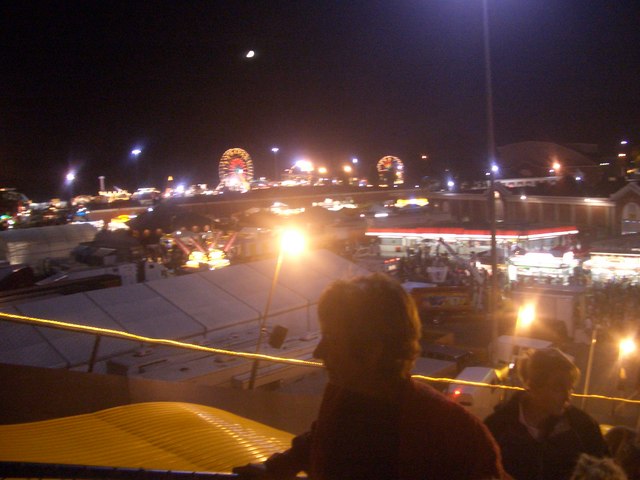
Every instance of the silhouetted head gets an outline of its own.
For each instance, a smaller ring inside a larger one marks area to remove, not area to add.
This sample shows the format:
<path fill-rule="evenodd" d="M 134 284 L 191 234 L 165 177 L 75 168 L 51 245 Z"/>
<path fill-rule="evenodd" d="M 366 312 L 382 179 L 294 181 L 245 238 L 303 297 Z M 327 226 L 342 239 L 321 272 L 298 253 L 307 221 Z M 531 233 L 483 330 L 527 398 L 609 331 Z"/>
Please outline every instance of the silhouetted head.
<path fill-rule="evenodd" d="M 407 378 L 420 351 L 421 325 L 414 302 L 398 282 L 386 275 L 378 273 L 349 280 L 339 280 L 331 284 L 321 296 L 318 307 L 319 319 L 323 336 L 314 355 L 324 361 L 332 382 L 346 386 L 356 384 L 366 380 L 383 381 L 390 379 Z"/>

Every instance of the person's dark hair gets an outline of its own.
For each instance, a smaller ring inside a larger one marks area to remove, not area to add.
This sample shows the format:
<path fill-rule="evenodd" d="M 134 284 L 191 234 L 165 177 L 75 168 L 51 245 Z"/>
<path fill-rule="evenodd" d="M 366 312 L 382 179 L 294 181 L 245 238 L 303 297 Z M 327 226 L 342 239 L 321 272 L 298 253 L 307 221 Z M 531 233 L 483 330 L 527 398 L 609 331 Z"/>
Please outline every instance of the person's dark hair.
<path fill-rule="evenodd" d="M 382 345 L 384 364 L 380 366 L 388 374 L 408 374 L 420 352 L 421 324 L 414 301 L 398 282 L 386 275 L 379 273 L 370 275 L 359 277 L 349 280 L 339 280 L 332 283 L 323 293 L 319 301 L 318 312 L 321 325 L 329 324 L 339 329 L 347 338 L 349 344 L 355 355 L 374 344 Z"/>
<path fill-rule="evenodd" d="M 525 356 L 518 361 L 518 375 L 522 383 L 526 387 L 541 387 L 548 381 L 550 372 L 558 372 L 565 373 L 571 377 L 574 384 L 578 381 L 580 374 L 579 369 L 568 356 L 556 348 L 549 348 L 529 351 Z"/>

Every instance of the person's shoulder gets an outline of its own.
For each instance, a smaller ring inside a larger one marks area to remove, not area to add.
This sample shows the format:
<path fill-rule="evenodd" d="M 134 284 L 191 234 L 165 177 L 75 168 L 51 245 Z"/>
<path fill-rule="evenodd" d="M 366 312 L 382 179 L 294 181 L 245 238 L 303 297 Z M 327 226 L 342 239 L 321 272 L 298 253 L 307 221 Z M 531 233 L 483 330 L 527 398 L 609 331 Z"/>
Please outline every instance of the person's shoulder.
<path fill-rule="evenodd" d="M 569 419 L 571 423 L 576 424 L 595 426 L 599 429 L 599 424 L 597 420 L 588 413 L 583 410 L 575 406 L 571 406 L 566 410 L 566 414 Z"/>
<path fill-rule="evenodd" d="M 490 426 L 511 421 L 519 415 L 519 395 L 517 394 L 496 405 L 492 413 L 488 415 L 484 421 L 484 423 Z"/>

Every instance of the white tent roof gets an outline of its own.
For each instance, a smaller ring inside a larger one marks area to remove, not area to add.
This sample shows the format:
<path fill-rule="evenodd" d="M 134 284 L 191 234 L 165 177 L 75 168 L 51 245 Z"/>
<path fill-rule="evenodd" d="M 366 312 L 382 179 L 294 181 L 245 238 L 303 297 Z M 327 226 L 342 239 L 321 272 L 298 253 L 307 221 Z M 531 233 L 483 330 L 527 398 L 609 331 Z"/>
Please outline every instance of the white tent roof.
<path fill-rule="evenodd" d="M 224 347 L 229 338 L 238 338 L 246 342 L 253 341 L 253 347 L 246 347 L 247 351 L 254 350 L 260 321 L 271 287 L 275 263 L 274 259 L 252 263 L 236 265 L 217 270 L 158 280 L 150 282 L 37 300 L 3 308 L 4 312 L 125 331 L 149 337 L 182 340 Z M 267 325 L 282 325 L 289 329 L 290 335 L 298 335 L 317 329 L 315 306 L 322 290 L 333 280 L 368 272 L 328 251 L 316 251 L 295 262 L 284 261 L 277 286 L 274 290 Z M 0 362 L 57 368 L 68 367 L 86 368 L 94 345 L 95 336 L 41 327 L 33 327 L 6 321 L 0 321 Z M 135 351 L 141 346 L 137 343 L 109 338 L 102 338 L 96 360 L 104 362 Z"/>

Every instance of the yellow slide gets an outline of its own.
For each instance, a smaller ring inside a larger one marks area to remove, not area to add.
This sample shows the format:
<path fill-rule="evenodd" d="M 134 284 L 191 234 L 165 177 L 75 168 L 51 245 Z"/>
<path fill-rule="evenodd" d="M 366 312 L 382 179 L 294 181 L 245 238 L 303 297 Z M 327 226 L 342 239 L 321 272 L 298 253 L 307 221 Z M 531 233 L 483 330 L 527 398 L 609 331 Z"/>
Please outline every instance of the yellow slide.
<path fill-rule="evenodd" d="M 271 454 L 288 448 L 293 435 L 219 409 L 189 403 L 169 402 L 153 402 L 122 406 L 93 413 L 45 421 L 0 426 L 0 461 L 46 463 L 168 470 L 215 472 L 230 472 L 232 467 L 265 460 Z"/>

